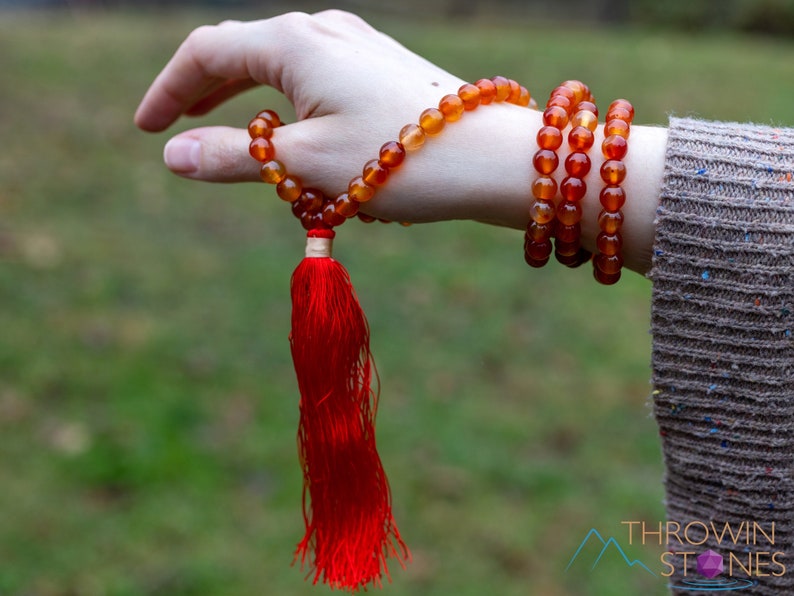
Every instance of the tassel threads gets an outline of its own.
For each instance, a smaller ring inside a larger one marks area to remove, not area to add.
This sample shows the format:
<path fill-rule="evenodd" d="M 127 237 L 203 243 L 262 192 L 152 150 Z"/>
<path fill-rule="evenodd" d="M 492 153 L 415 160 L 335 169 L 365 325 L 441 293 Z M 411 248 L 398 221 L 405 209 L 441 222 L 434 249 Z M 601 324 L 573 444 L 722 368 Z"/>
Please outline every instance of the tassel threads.
<path fill-rule="evenodd" d="M 354 592 L 370 583 L 380 585 L 382 574 L 388 576 L 387 559 L 391 554 L 403 565 L 410 555 L 400 536 L 392 515 L 390 488 L 376 448 L 374 423 L 377 406 L 377 387 L 372 389 L 372 382 L 377 376 L 369 348 L 369 328 L 346 269 L 330 256 L 333 230 L 312 230 L 308 233 L 306 256 L 293 274 L 291 285 L 293 308 L 290 343 L 301 396 L 300 405 L 299 448 L 304 477 L 303 505 L 306 533 L 296 550 L 295 559 L 310 565 L 314 583 L 320 582 Z"/>

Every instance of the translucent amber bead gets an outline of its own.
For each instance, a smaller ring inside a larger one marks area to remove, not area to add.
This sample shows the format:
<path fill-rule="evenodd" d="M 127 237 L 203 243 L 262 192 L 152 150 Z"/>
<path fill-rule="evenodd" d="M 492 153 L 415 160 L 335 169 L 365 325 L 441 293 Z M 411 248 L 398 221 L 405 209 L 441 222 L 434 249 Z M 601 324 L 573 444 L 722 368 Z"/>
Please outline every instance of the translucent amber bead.
<path fill-rule="evenodd" d="M 510 93 L 506 101 L 513 104 L 517 104 L 519 100 L 521 93 L 521 87 L 519 83 L 513 79 L 509 79 L 510 89 Z"/>
<path fill-rule="evenodd" d="M 262 118 L 256 117 L 248 123 L 248 130 L 249 136 L 253 139 L 261 137 L 267 138 L 272 136 L 272 128 L 269 123 L 269 122 Z"/>
<path fill-rule="evenodd" d="M 602 152 L 605 158 L 609 160 L 620 160 L 627 154 L 628 144 L 624 137 L 617 135 L 610 135 L 605 138 L 602 144 Z"/>
<path fill-rule="evenodd" d="M 474 83 L 480 90 L 480 102 L 484 105 L 490 104 L 495 99 L 496 93 L 496 85 L 489 79 L 480 79 Z"/>
<path fill-rule="evenodd" d="M 538 176 L 534 181 L 532 185 L 532 193 L 535 198 L 550 201 L 555 198 L 557 191 L 557 182 L 551 176 Z"/>
<path fill-rule="evenodd" d="M 622 99 L 616 99 L 610 104 L 608 112 L 618 108 L 622 108 L 628 111 L 629 115 L 628 121 L 632 121 L 635 113 L 633 105 L 628 100 Z"/>
<path fill-rule="evenodd" d="M 569 80 L 564 82 L 559 86 L 564 87 L 571 89 L 574 93 L 574 104 L 577 104 L 586 99 L 590 96 L 589 90 L 585 84 L 580 81 L 576 80 Z"/>
<path fill-rule="evenodd" d="M 359 203 L 349 198 L 348 193 L 344 193 L 335 198 L 333 204 L 335 209 L 338 214 L 346 218 L 354 217 L 359 211 Z"/>
<path fill-rule="evenodd" d="M 283 200 L 289 202 L 294 202 L 300 197 L 302 190 L 302 184 L 299 178 L 287 174 L 277 185 L 276 190 L 278 196 Z"/>
<path fill-rule="evenodd" d="M 609 212 L 602 210 L 599 215 L 598 220 L 599 229 L 607 234 L 612 235 L 618 233 L 622 227 L 623 219 L 623 215 L 621 211 L 613 212 Z"/>
<path fill-rule="evenodd" d="M 570 268 L 577 268 L 590 259 L 590 253 L 580 247 L 575 254 L 568 256 L 561 255 L 558 251 L 555 251 L 555 256 L 560 263 Z"/>
<path fill-rule="evenodd" d="M 604 273 L 613 274 L 620 272 L 624 262 L 623 258 L 620 254 L 610 255 L 598 254 L 595 258 L 594 263 L 597 268 Z"/>
<path fill-rule="evenodd" d="M 577 202 L 581 200 L 586 193 L 586 183 L 580 178 L 569 176 L 564 179 L 560 185 L 560 191 L 566 202 Z"/>
<path fill-rule="evenodd" d="M 586 110 L 578 110 L 570 121 L 572 127 L 582 126 L 593 132 L 596 130 L 598 123 L 598 117 L 593 113 Z"/>
<path fill-rule="evenodd" d="M 567 242 L 563 242 L 558 239 L 555 243 L 555 257 L 559 258 L 562 257 L 574 257 L 579 253 L 581 245 L 579 241 Z"/>
<path fill-rule="evenodd" d="M 545 125 L 553 126 L 562 130 L 568 124 L 568 114 L 566 110 L 559 106 L 553 106 L 546 108 L 543 114 L 543 121 Z"/>
<path fill-rule="evenodd" d="M 320 229 L 324 229 L 328 227 L 324 222 L 321 213 L 312 214 L 310 213 L 303 213 L 300 217 L 300 221 L 303 228 L 307 230 Z"/>
<path fill-rule="evenodd" d="M 539 242 L 530 241 L 525 243 L 525 255 L 536 261 L 540 261 L 546 259 L 550 256 L 553 249 L 552 243 L 549 239 L 545 241 Z"/>
<path fill-rule="evenodd" d="M 494 84 L 496 88 L 496 92 L 494 100 L 498 102 L 505 101 L 509 97 L 510 93 L 510 80 L 502 76 L 494 76 L 491 80 Z"/>
<path fill-rule="evenodd" d="M 553 126 L 544 126 L 539 129 L 536 137 L 539 148 L 543 149 L 556 150 L 562 145 L 562 132 L 557 128 Z"/>
<path fill-rule="evenodd" d="M 358 219 L 365 223 L 371 223 L 377 220 L 376 219 L 375 217 L 374 217 L 359 211 L 357 214 Z"/>
<path fill-rule="evenodd" d="M 622 248 L 622 237 L 618 234 L 608 234 L 604 232 L 600 232 L 597 237 L 596 244 L 599 252 L 606 255 L 614 255 L 619 254 Z"/>
<path fill-rule="evenodd" d="M 608 185 L 601 190 L 599 197 L 601 204 L 606 211 L 612 212 L 616 212 L 620 210 L 624 204 L 626 199 L 625 191 L 619 186 Z"/>
<path fill-rule="evenodd" d="M 600 283 L 604 285 L 611 285 L 615 284 L 619 280 L 621 276 L 620 272 L 613 274 L 607 274 L 602 272 L 598 267 L 594 266 L 593 269 L 594 278 Z"/>
<path fill-rule="evenodd" d="M 450 94 L 442 98 L 439 103 L 439 109 L 443 114 L 447 122 L 453 122 L 460 119 L 464 111 L 464 107 L 463 100 L 458 95 Z"/>
<path fill-rule="evenodd" d="M 625 179 L 626 173 L 626 169 L 624 163 L 620 160 L 607 160 L 601 165 L 600 172 L 601 178 L 606 184 L 613 185 L 620 184 Z"/>
<path fill-rule="evenodd" d="M 557 155 L 554 151 L 545 149 L 540 149 L 533 155 L 533 166 L 537 172 L 543 175 L 548 175 L 554 172 L 558 166 L 559 162 L 559 159 Z"/>
<path fill-rule="evenodd" d="M 299 200 L 295 200 L 297 201 L 291 203 L 291 210 L 294 216 L 300 219 L 306 212 L 302 205 L 301 205 Z"/>
<path fill-rule="evenodd" d="M 376 158 L 375 160 L 371 160 L 364 165 L 362 177 L 363 181 L 372 186 L 378 186 L 385 183 L 389 174 L 389 169 L 381 164 Z"/>
<path fill-rule="evenodd" d="M 593 132 L 587 128 L 582 126 L 577 126 L 570 131 L 568 135 L 568 143 L 572 150 L 577 151 L 586 151 L 590 149 L 594 143 L 595 138 Z"/>
<path fill-rule="evenodd" d="M 461 86 L 458 91 L 458 95 L 463 102 L 464 110 L 474 110 L 480 105 L 480 93 L 479 88 L 475 85 L 467 83 Z"/>
<path fill-rule="evenodd" d="M 275 111 L 268 109 L 259 112 L 256 116 L 256 118 L 260 118 L 264 120 L 268 123 L 271 128 L 275 128 L 280 127 L 282 123 L 278 115 Z"/>
<path fill-rule="evenodd" d="M 562 225 L 569 226 L 580 222 L 582 218 L 582 208 L 580 202 L 575 202 L 563 201 L 558 206 L 556 214 L 557 221 Z"/>
<path fill-rule="evenodd" d="M 364 181 L 362 177 L 356 177 L 349 182 L 348 191 L 349 198 L 358 202 L 361 203 L 368 201 L 373 197 L 375 190 L 373 186 Z"/>
<path fill-rule="evenodd" d="M 284 165 L 277 160 L 270 160 L 262 165 L 260 169 L 260 177 L 264 182 L 272 184 L 277 184 L 283 180 L 286 175 L 286 170 Z"/>
<path fill-rule="evenodd" d="M 632 114 L 629 110 L 624 107 L 617 106 L 609 109 L 606 115 L 605 120 L 619 119 L 629 123 L 632 121 Z"/>
<path fill-rule="evenodd" d="M 575 101 L 575 94 L 573 90 L 567 87 L 561 85 L 552 90 L 550 95 L 550 99 L 556 96 L 562 95 L 569 99 L 571 103 Z"/>
<path fill-rule="evenodd" d="M 577 112 L 583 110 L 593 113 L 597 118 L 599 113 L 597 106 L 591 101 L 585 100 L 576 105 L 575 109 Z"/>
<path fill-rule="evenodd" d="M 399 141 L 407 151 L 411 151 L 419 149 L 424 144 L 426 137 L 425 133 L 421 127 L 416 124 L 408 124 L 403 127 L 398 135 Z"/>
<path fill-rule="evenodd" d="M 379 155 L 379 162 L 384 166 L 391 168 L 395 168 L 402 164 L 406 153 L 404 148 L 398 141 L 389 141 L 380 148 Z"/>
<path fill-rule="evenodd" d="M 261 137 L 257 137 L 252 139 L 249 146 L 249 154 L 256 160 L 263 163 L 274 159 L 275 155 L 275 151 L 273 145 L 267 138 Z"/>
<path fill-rule="evenodd" d="M 564 163 L 565 169 L 569 176 L 571 176 L 582 179 L 588 174 L 591 168 L 591 161 L 586 153 L 578 151 L 569 154 Z"/>
<path fill-rule="evenodd" d="M 564 95 L 554 95 L 547 101 L 546 107 L 559 106 L 566 110 L 566 112 L 570 112 L 572 109 L 572 100 Z"/>
<path fill-rule="evenodd" d="M 331 202 L 324 205 L 321 214 L 324 225 L 325 224 L 329 227 L 333 227 L 338 226 L 344 223 L 346 219 L 345 216 L 338 213 L 334 203 Z"/>
<path fill-rule="evenodd" d="M 435 108 L 428 108 L 421 113 L 419 119 L 419 126 L 423 129 L 426 134 L 432 135 L 439 134 L 444 128 L 446 121 L 442 112 Z"/>
<path fill-rule="evenodd" d="M 539 224 L 546 224 L 554 220 L 555 216 L 555 207 L 554 202 L 542 200 L 534 200 L 530 207 L 530 216 L 533 221 Z"/>
<path fill-rule="evenodd" d="M 293 208 L 296 208 L 300 211 L 312 214 L 318 214 L 322 209 L 324 201 L 324 194 L 317 189 L 307 188 L 302 191 L 300 198 L 293 204 Z"/>
<path fill-rule="evenodd" d="M 517 99 L 514 103 L 519 106 L 526 107 L 530 105 L 532 101 L 532 98 L 528 90 L 525 87 L 521 86 L 519 88 L 519 94 Z"/>
<path fill-rule="evenodd" d="M 549 222 L 544 224 L 540 224 L 531 220 L 527 228 L 526 235 L 527 239 L 536 242 L 540 242 L 548 240 L 552 238 L 554 231 L 554 222 Z"/>
<path fill-rule="evenodd" d="M 630 133 L 630 127 L 628 123 L 622 120 L 613 118 L 607 121 L 604 130 L 605 136 L 618 135 L 627 139 Z"/>
<path fill-rule="evenodd" d="M 557 240 L 564 242 L 573 242 L 580 238 L 581 232 L 580 223 L 569 225 L 560 225 L 556 227 L 555 234 Z"/>

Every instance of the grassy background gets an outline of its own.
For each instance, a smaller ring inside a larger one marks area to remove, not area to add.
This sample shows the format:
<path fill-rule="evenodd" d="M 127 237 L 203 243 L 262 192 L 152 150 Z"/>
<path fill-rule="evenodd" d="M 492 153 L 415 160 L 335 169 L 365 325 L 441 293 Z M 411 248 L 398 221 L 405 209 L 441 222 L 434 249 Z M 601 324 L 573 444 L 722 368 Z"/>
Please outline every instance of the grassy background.
<path fill-rule="evenodd" d="M 192 27 L 232 16 L 192 13 L 157 14 L 75 13 L 3 14 L 0 18 L 0 495 L 0 593 L 4 596 L 318 594 L 326 589 L 304 585 L 300 571 L 288 565 L 301 531 L 300 480 L 295 448 L 297 397 L 288 349 L 288 277 L 302 252 L 303 234 L 268 187 L 193 184 L 170 175 L 160 163 L 164 137 L 135 131 L 131 116 L 146 86 Z M 662 466 L 654 421 L 649 417 L 649 283 L 630 274 L 615 288 L 598 287 L 587 272 L 553 267 L 531 272 L 522 263 L 520 234 L 474 224 L 452 223 L 424 227 L 346 225 L 337 255 L 349 268 L 370 321 L 383 388 L 378 424 L 380 450 L 391 479 L 398 523 L 415 559 L 383 592 L 395 595 L 501 594 L 588 595 L 663 594 L 664 582 L 617 565 L 592 572 L 578 566 L 565 573 L 568 560 L 591 526 L 622 538 L 621 520 L 663 520 Z M 413 23 L 374 13 L 373 22 L 412 48 L 468 80 L 500 73 L 518 79 L 541 96 L 564 78 L 583 78 L 600 98 L 627 95 L 636 103 L 639 123 L 664 123 L 668 113 L 792 124 L 790 83 L 794 78 L 794 44 L 720 35 L 699 38 L 642 30 L 593 30 L 549 23 Z M 273 92 L 262 90 L 248 94 L 202 122 L 242 125 L 261 107 L 285 105 Z M 652 567 L 658 552 L 646 547 L 629 551 Z"/>

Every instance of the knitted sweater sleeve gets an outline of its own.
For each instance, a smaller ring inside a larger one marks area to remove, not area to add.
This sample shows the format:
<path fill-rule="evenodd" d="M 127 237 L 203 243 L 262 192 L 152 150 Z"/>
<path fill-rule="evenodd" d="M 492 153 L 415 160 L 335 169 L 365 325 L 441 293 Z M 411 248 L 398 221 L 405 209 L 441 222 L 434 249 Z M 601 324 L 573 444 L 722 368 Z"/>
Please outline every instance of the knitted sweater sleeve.
<path fill-rule="evenodd" d="M 794 594 L 794 320 L 794 129 L 673 118 L 670 122 L 664 181 L 657 217 L 653 264 L 649 275 L 653 282 L 652 307 L 654 410 L 664 452 L 667 519 L 688 533 L 682 544 L 668 533 L 668 550 L 701 553 L 710 549 L 724 556 L 723 578 L 758 582 L 751 594 Z M 684 582 L 700 578 L 695 555 L 687 557 L 686 577 L 681 556 L 669 581 L 674 593 L 685 593 Z M 734 531 L 743 523 L 750 533 L 735 541 L 721 532 L 727 522 Z"/>

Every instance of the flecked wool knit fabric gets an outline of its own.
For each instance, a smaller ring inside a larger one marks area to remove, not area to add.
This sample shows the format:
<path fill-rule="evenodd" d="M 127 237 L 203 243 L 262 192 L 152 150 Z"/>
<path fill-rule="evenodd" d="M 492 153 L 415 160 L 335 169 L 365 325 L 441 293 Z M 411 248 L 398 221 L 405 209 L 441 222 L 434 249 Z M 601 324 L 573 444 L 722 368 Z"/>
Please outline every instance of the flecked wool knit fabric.
<path fill-rule="evenodd" d="M 668 527 L 667 548 L 680 554 L 670 557 L 672 594 L 688 594 L 699 586 L 758 583 L 745 591 L 754 595 L 794 594 L 794 338 L 794 129 L 671 118 L 664 180 L 659 210 L 651 278 L 653 282 L 652 308 L 654 412 L 659 426 L 666 468 L 666 500 Z M 722 557 L 724 571 L 712 578 L 696 557 L 710 549 Z"/>

